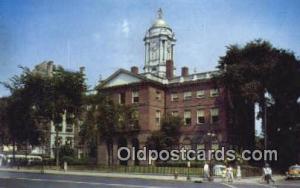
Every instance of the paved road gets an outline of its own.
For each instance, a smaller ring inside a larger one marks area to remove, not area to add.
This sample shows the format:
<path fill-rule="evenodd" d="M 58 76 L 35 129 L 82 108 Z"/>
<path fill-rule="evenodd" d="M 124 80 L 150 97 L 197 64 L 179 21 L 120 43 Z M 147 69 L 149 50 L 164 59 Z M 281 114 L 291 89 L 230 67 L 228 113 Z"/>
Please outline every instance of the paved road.
<path fill-rule="evenodd" d="M 240 188 L 269 188 L 295 188 L 300 187 L 300 181 L 286 181 L 278 182 L 274 185 L 270 185 L 250 183 L 236 183 L 232 184 L 212 183 L 198 183 L 190 182 L 168 181 L 158 181 L 138 179 L 122 178 L 113 178 L 97 177 L 85 176 L 63 175 L 38 174 L 34 173 L 2 172 L 0 172 L 0 188 L 184 188 Z"/>

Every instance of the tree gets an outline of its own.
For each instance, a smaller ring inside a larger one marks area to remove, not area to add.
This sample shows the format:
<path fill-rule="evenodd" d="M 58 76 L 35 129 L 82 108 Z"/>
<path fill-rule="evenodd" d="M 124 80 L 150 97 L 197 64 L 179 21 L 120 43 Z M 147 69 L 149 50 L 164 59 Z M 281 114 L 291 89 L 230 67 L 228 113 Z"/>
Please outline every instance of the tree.
<path fill-rule="evenodd" d="M 119 105 L 114 103 L 111 99 L 100 93 L 88 97 L 86 106 L 88 107 L 80 133 L 82 140 L 85 144 L 94 145 L 99 145 L 99 140 L 106 145 L 107 149 L 108 157 L 108 165 L 113 165 L 113 143 L 112 138 L 122 135 L 127 134 L 137 134 L 139 130 L 137 110 L 134 106 L 126 105 Z M 99 153 L 96 151 L 97 155 Z"/>
<path fill-rule="evenodd" d="M 170 150 L 175 148 L 178 147 L 179 143 L 179 139 L 181 134 L 180 131 L 180 127 L 181 127 L 183 123 L 181 118 L 180 117 L 167 115 L 162 121 L 161 124 L 161 129 L 157 131 L 154 131 L 150 137 L 147 140 L 146 144 L 148 149 L 154 149 L 158 151 L 158 152 L 162 150 Z"/>
<path fill-rule="evenodd" d="M 102 101 L 103 100 L 97 100 L 95 95 L 87 95 L 89 96 L 85 96 L 84 101 L 85 99 L 85 107 L 86 109 L 82 116 L 83 122 L 80 127 L 79 135 L 80 137 L 80 142 L 83 146 L 83 149 L 85 153 L 85 155 L 87 155 L 90 157 L 96 157 L 97 151 L 97 146 L 98 132 L 99 132 L 96 121 L 95 116 L 96 110 L 98 103 Z"/>
<path fill-rule="evenodd" d="M 38 133 L 36 125 L 33 120 L 34 112 L 32 102 L 32 98 L 27 91 L 26 86 L 29 70 L 23 67 L 23 73 L 19 76 L 15 76 L 10 79 L 11 82 L 1 83 L 10 90 L 11 94 L 6 101 L 5 117 L 6 117 L 7 128 L 9 135 L 9 139 L 13 144 L 13 162 L 15 162 L 15 150 L 16 144 L 26 145 L 26 154 L 27 150 L 29 144 L 36 144 L 38 141 Z"/>
<path fill-rule="evenodd" d="M 254 103 L 258 103 L 260 107 L 259 117 L 263 117 L 267 114 L 268 129 L 266 134 L 270 134 L 269 141 L 267 145 L 272 147 L 272 143 L 276 137 L 272 132 L 279 127 L 285 127 L 292 124 L 294 126 L 299 121 L 295 113 L 299 107 L 296 102 L 300 95 L 299 62 L 295 57 L 293 53 L 283 49 L 274 48 L 268 41 L 256 40 L 246 44 L 245 46 L 241 47 L 237 45 L 233 45 L 229 46 L 225 56 L 221 57 L 219 63 L 220 75 L 216 76 L 218 83 L 225 87 L 229 101 L 229 113 L 231 125 L 235 128 L 234 131 L 241 132 L 247 127 L 251 127 L 251 125 L 245 126 L 245 123 L 252 122 L 254 127 Z M 284 139 L 277 145 L 282 149 L 287 147 L 280 147 L 287 143 L 295 143 L 295 141 L 288 141 L 288 139 Z M 274 103 L 267 106 L 269 101 L 265 96 L 266 92 L 270 94 Z M 285 158 L 286 163 L 293 161 L 292 157 L 289 159 Z M 285 152 L 295 154 L 291 148 Z M 263 118 L 263 125 L 265 125 L 265 119 Z M 270 113 L 265 114 L 266 111 Z M 294 137 L 290 134 L 288 135 Z"/>
<path fill-rule="evenodd" d="M 7 117 L 8 119 L 7 108 L 8 102 L 6 97 L 2 97 L 4 98 L 0 98 L 0 139 L 1 137 L 0 143 L 1 145 L 8 144 L 9 142 L 8 126 L 8 122 Z"/>
<path fill-rule="evenodd" d="M 8 122 L 10 133 L 14 143 L 16 141 L 21 142 L 24 140 L 28 140 L 32 144 L 36 144 L 42 135 L 42 130 L 46 127 L 36 127 L 43 121 L 53 122 L 56 128 L 57 135 L 58 133 L 58 127 L 62 120 L 62 116 L 65 112 L 69 115 L 67 118 L 68 122 L 77 124 L 81 114 L 83 102 L 82 98 L 86 91 L 85 78 L 83 72 L 73 72 L 64 70 L 62 67 L 57 67 L 54 71 L 52 76 L 46 76 L 32 72 L 27 68 L 21 67 L 23 71 L 21 75 L 17 75 L 11 78 L 9 82 L 1 83 L 9 89 L 10 89 L 11 95 L 9 98 L 9 104 L 7 109 L 9 115 Z M 58 145 L 58 140 L 55 141 Z"/>

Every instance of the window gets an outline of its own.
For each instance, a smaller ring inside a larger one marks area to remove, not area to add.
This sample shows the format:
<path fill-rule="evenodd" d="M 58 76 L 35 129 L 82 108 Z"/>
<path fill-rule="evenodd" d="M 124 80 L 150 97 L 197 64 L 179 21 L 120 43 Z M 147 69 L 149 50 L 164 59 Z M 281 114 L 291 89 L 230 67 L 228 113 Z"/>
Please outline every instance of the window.
<path fill-rule="evenodd" d="M 138 103 L 139 101 L 139 92 L 137 91 L 133 91 L 132 94 L 132 103 Z"/>
<path fill-rule="evenodd" d="M 86 105 L 86 110 L 91 110 L 92 109 L 92 105 Z"/>
<path fill-rule="evenodd" d="M 184 121 L 185 125 L 190 125 L 191 123 L 191 111 L 188 110 L 184 112 Z"/>
<path fill-rule="evenodd" d="M 211 97 L 215 97 L 219 95 L 219 90 L 217 89 L 211 89 L 210 91 L 210 95 Z"/>
<path fill-rule="evenodd" d="M 119 123 L 122 125 L 124 122 L 125 121 L 124 116 L 123 114 L 120 114 L 118 118 Z"/>
<path fill-rule="evenodd" d="M 179 97 L 178 99 L 178 94 L 177 93 L 173 93 L 172 95 L 171 93 L 171 101 L 178 101 Z"/>
<path fill-rule="evenodd" d="M 174 117 L 178 116 L 178 111 L 173 111 L 172 110 L 171 115 Z"/>
<path fill-rule="evenodd" d="M 125 101 L 126 97 L 125 92 L 123 92 L 118 94 L 120 95 L 118 96 L 119 98 L 118 101 L 119 99 L 119 104 L 125 104 Z"/>
<path fill-rule="evenodd" d="M 140 111 L 136 110 L 132 113 L 133 125 L 134 126 L 136 126 L 136 128 L 139 124 L 139 112 Z"/>
<path fill-rule="evenodd" d="M 66 127 L 66 132 L 73 132 L 73 124 L 67 124 Z"/>
<path fill-rule="evenodd" d="M 212 150 L 218 150 L 219 148 L 219 144 L 215 143 L 213 143 L 211 147 Z"/>
<path fill-rule="evenodd" d="M 205 122 L 204 110 L 198 110 L 197 113 L 197 123 L 200 124 L 204 124 Z"/>
<path fill-rule="evenodd" d="M 205 149 L 205 145 L 203 144 L 197 144 L 197 150 L 204 150 Z"/>
<path fill-rule="evenodd" d="M 157 126 L 160 126 L 161 114 L 160 110 L 157 110 L 156 113 L 155 117 L 155 121 Z"/>
<path fill-rule="evenodd" d="M 184 100 L 190 100 L 192 97 L 192 92 L 184 92 Z"/>
<path fill-rule="evenodd" d="M 219 120 L 219 109 L 217 108 L 213 108 L 215 109 L 211 109 L 210 114 L 211 112 L 211 123 L 217 123 Z"/>
<path fill-rule="evenodd" d="M 161 92 L 160 91 L 156 91 L 156 98 L 157 100 L 161 100 Z"/>
<path fill-rule="evenodd" d="M 55 130 L 59 132 L 62 132 L 62 126 L 63 128 L 62 123 L 60 123 L 55 126 Z"/>
<path fill-rule="evenodd" d="M 197 98 L 204 98 L 205 97 L 205 93 L 204 90 L 200 90 L 198 91 L 197 92 Z"/>
<path fill-rule="evenodd" d="M 65 144 L 68 145 L 72 146 L 73 144 L 73 138 L 71 137 L 66 137 L 66 139 Z"/>
<path fill-rule="evenodd" d="M 55 135 L 55 146 L 60 146 L 64 143 L 62 143 L 63 140 L 61 136 L 57 137 Z"/>

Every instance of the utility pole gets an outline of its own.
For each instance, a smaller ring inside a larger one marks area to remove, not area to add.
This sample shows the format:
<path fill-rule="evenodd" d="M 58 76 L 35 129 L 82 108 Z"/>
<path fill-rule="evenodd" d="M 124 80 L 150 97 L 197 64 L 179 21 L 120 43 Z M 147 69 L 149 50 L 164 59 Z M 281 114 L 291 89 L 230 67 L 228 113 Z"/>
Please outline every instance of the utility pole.
<path fill-rule="evenodd" d="M 58 130 L 59 126 L 58 128 L 59 125 L 57 125 L 55 126 L 56 132 L 56 140 L 55 138 L 56 146 L 56 166 L 58 170 L 59 168 L 59 160 L 60 162 L 59 155 L 59 148 L 60 144 L 59 133 L 59 128 Z"/>

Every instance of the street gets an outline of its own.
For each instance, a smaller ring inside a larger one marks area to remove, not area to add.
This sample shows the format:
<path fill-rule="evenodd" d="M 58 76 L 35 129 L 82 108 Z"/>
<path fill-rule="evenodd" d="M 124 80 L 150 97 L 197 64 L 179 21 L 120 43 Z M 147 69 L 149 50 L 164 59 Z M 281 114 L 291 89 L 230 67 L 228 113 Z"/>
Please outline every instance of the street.
<path fill-rule="evenodd" d="M 174 187 L 180 188 L 184 187 L 191 188 L 245 188 L 252 188 L 256 187 L 261 188 L 271 187 L 282 188 L 293 188 L 300 187 L 300 181 L 284 181 L 278 182 L 274 185 L 259 184 L 254 182 L 252 183 L 240 183 L 238 182 L 229 184 L 227 183 L 196 183 L 192 182 L 170 181 L 145 180 L 143 179 L 121 178 L 111 178 L 101 177 L 87 176 L 65 175 L 40 174 L 34 173 L 3 172 L 0 172 L 0 188 L 96 188 L 94 187 L 109 188 L 117 187 L 126 188 L 170 188 Z"/>

